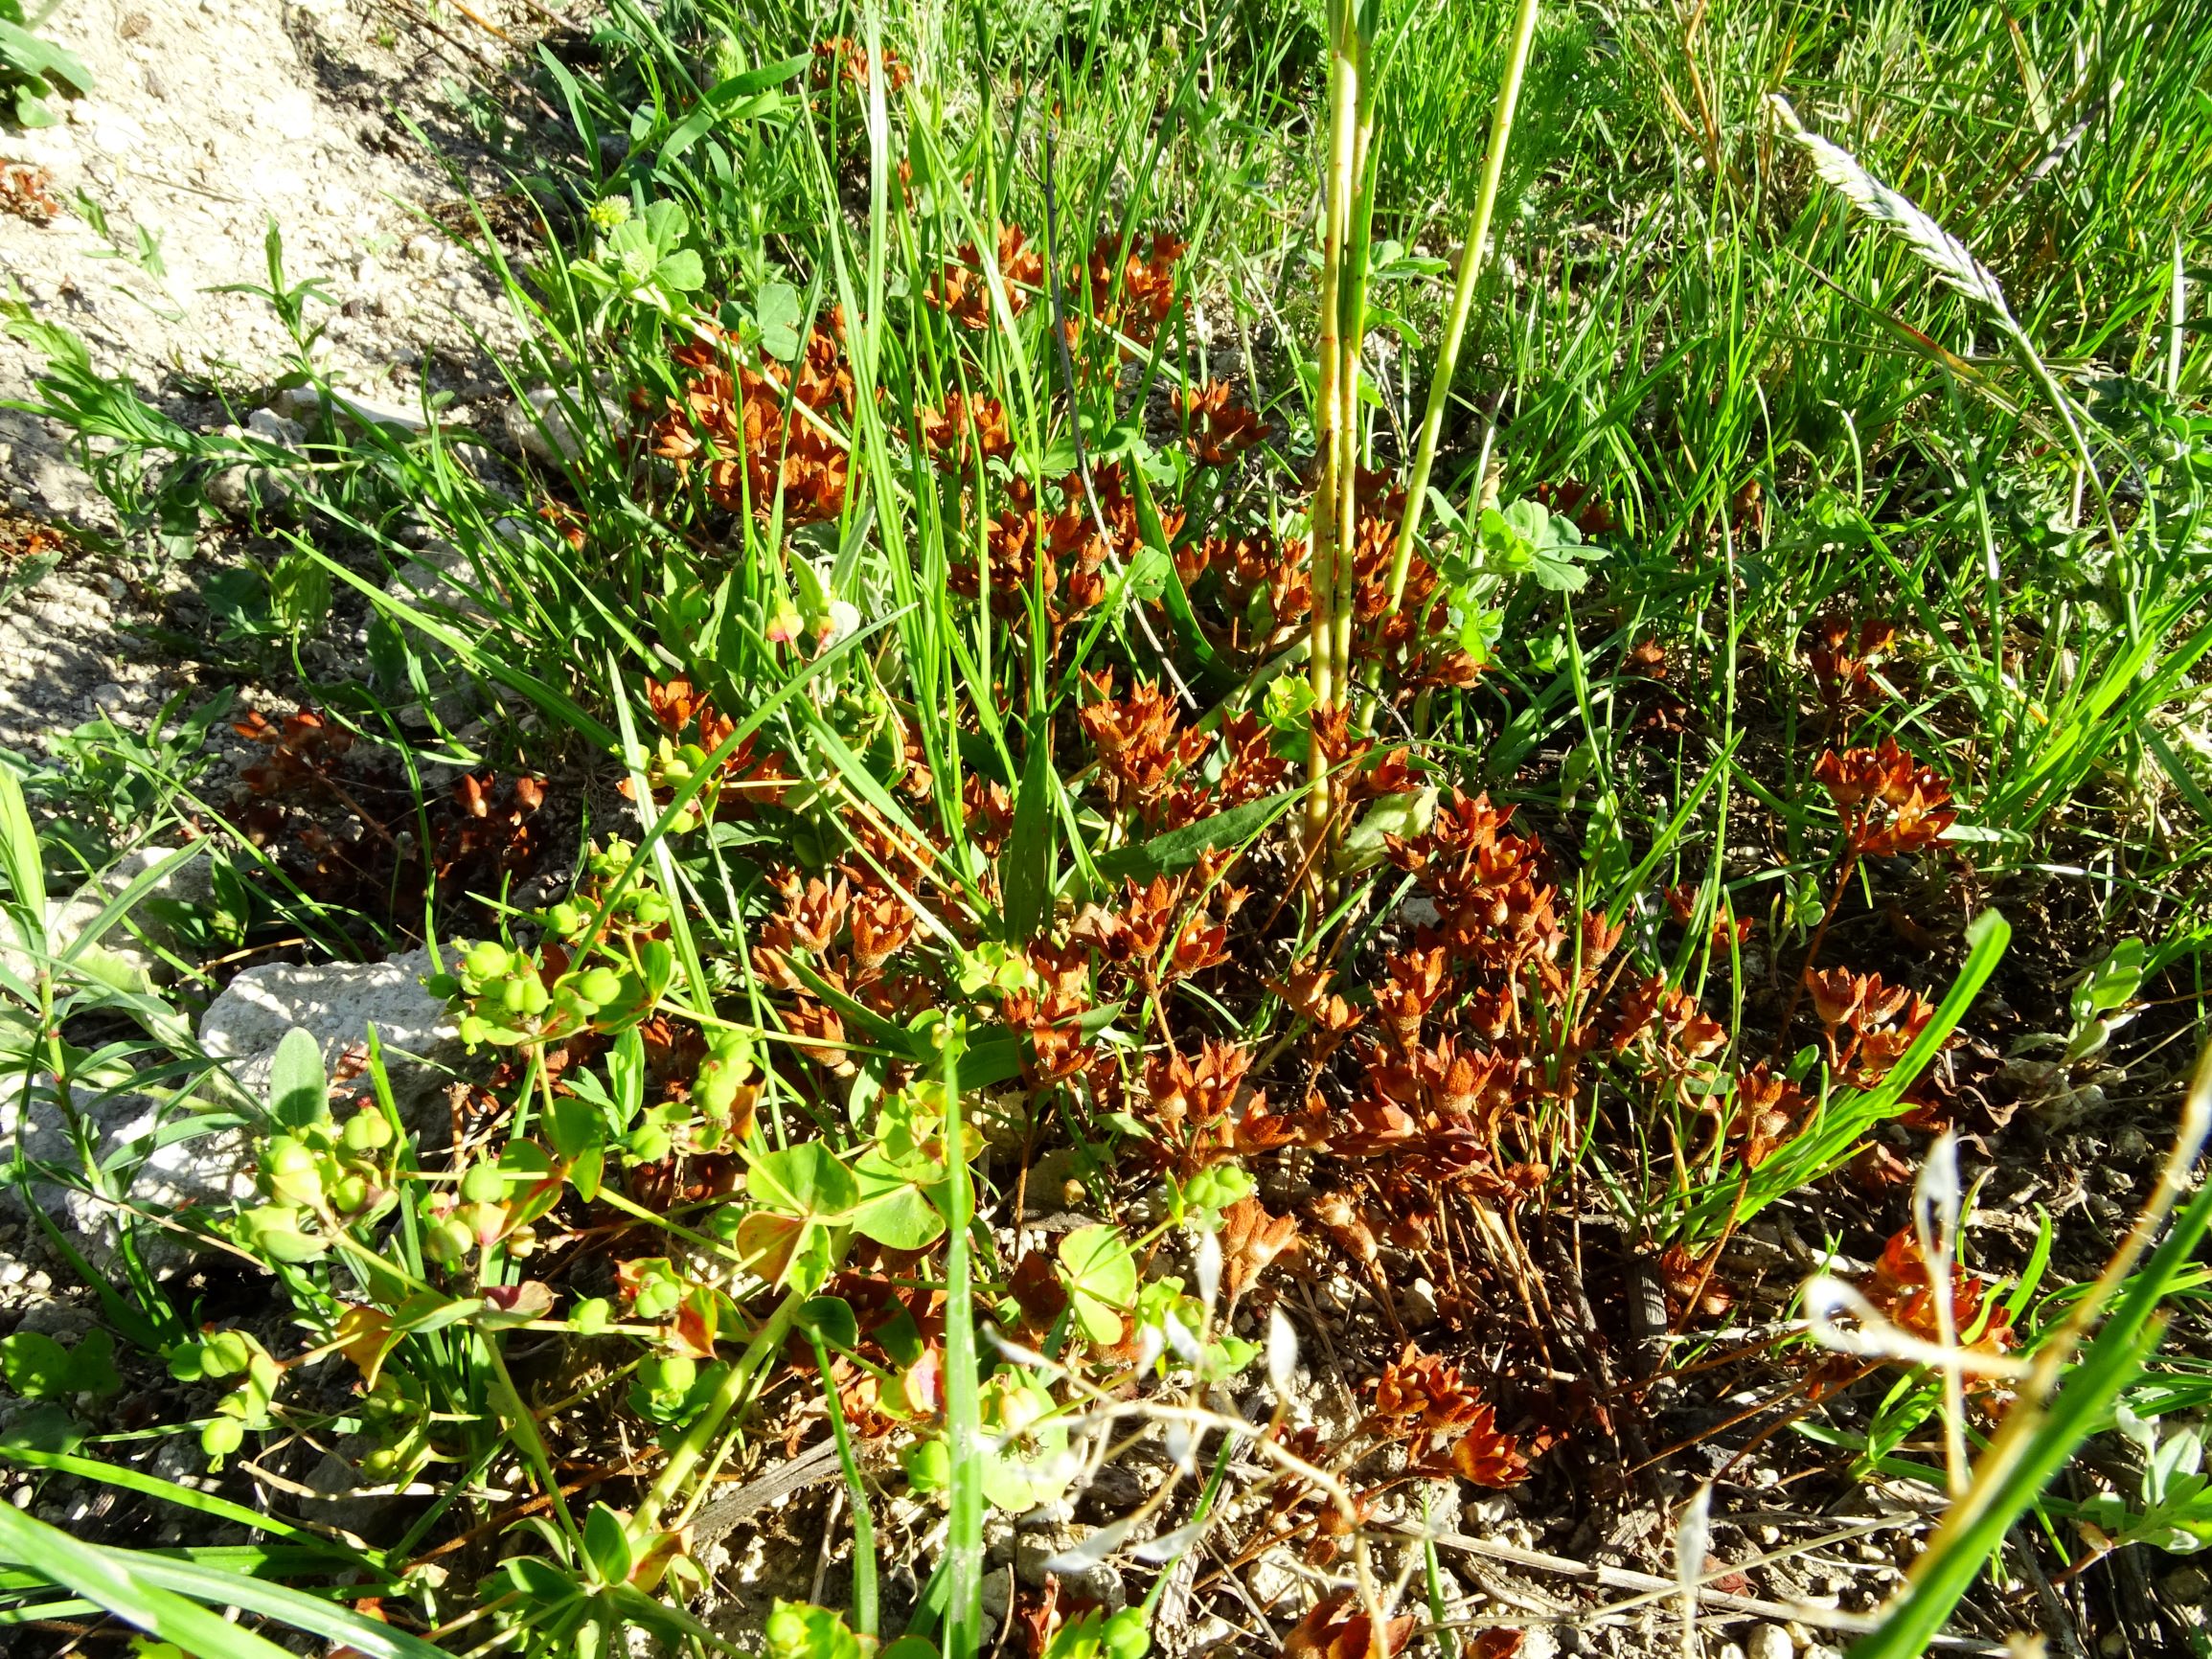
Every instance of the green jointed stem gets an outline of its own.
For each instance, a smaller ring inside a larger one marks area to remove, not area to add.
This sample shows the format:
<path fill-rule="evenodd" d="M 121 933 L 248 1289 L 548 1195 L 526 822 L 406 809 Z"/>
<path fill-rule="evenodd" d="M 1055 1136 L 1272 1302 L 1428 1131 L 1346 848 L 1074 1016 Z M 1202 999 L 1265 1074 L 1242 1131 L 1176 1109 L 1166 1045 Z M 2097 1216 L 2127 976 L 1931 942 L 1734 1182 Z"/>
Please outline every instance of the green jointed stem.
<path fill-rule="evenodd" d="M 1537 23 L 1538 0 L 1521 0 L 1499 92 L 1482 174 L 1458 273 L 1451 307 L 1433 376 L 1393 558 L 1388 609 L 1395 612 L 1401 601 L 1420 526 L 1429 480 L 1448 403 L 1457 362 L 1492 222 L 1519 93 Z"/>
<path fill-rule="evenodd" d="M 1311 525 L 1310 570 L 1311 596 L 1309 682 L 1313 694 L 1314 732 L 1310 743 L 1307 838 L 1316 844 L 1329 817 L 1328 760 L 1320 740 L 1319 716 L 1335 704 L 1333 612 L 1335 590 L 1338 484 L 1335 435 L 1339 415 L 1338 295 L 1348 193 L 1340 182 L 1350 164 L 1346 152 L 1353 141 L 1352 102 L 1356 96 L 1356 80 L 1344 48 L 1349 26 L 1349 0 L 1334 0 L 1331 10 L 1329 159 L 1324 187 L 1316 450 L 1318 473 Z"/>
<path fill-rule="evenodd" d="M 1316 846 L 1332 819 L 1331 763 L 1320 739 L 1320 716 L 1336 708 L 1344 695 L 1349 635 L 1357 452 L 1359 330 L 1363 324 L 1363 280 L 1367 219 L 1358 197 L 1373 102 L 1366 76 L 1369 38 L 1357 16 L 1356 0 L 1333 0 L 1330 12 L 1331 41 L 1329 156 L 1324 182 L 1324 240 L 1318 352 L 1320 382 L 1316 445 L 1318 472 L 1311 522 L 1309 681 L 1314 694 L 1315 729 L 1309 750 L 1308 843 Z"/>
<path fill-rule="evenodd" d="M 1369 40 L 1361 34 L 1356 38 L 1357 89 L 1355 107 L 1348 236 L 1345 251 L 1346 268 L 1338 288 L 1339 402 L 1341 411 L 1337 428 L 1337 527 L 1336 589 L 1333 606 L 1334 680 L 1340 697 L 1348 697 L 1352 687 L 1351 648 L 1356 604 L 1359 441 L 1359 377 L 1365 330 L 1365 310 L 1375 181 L 1369 163 L 1374 113 L 1375 79 L 1369 72 Z"/>

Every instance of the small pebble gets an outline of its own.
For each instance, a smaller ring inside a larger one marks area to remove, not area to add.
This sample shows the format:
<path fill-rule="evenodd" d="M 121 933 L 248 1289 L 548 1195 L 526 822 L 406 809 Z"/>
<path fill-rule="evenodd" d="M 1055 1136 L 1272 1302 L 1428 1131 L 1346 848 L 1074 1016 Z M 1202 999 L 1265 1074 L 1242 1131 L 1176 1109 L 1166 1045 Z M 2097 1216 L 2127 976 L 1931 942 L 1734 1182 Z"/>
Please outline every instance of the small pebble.
<path fill-rule="evenodd" d="M 1746 1659 L 1792 1659 L 1795 1649 L 1788 1631 L 1779 1625 L 1760 1624 L 1750 1630 L 1745 1647 Z"/>

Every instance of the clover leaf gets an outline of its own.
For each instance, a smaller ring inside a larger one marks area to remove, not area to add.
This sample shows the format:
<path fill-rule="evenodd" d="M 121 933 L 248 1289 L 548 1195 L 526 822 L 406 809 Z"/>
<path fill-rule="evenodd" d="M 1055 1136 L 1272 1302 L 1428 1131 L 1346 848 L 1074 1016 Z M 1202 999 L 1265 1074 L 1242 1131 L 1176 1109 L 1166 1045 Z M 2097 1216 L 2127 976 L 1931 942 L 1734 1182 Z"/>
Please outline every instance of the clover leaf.
<path fill-rule="evenodd" d="M 1113 1227 L 1096 1224 L 1073 1230 L 1061 1239 L 1058 1252 L 1073 1315 L 1086 1338 L 1100 1346 L 1120 1342 L 1125 1330 L 1125 1312 L 1135 1300 L 1138 1279 L 1136 1264 L 1126 1241 Z"/>

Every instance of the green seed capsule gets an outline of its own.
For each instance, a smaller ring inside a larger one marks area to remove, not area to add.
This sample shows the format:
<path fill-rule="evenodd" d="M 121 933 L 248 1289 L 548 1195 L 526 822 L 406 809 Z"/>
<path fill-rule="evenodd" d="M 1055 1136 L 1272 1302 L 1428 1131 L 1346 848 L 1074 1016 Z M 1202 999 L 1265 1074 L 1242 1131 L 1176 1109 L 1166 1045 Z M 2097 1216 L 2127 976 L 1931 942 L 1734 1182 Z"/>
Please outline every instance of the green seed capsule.
<path fill-rule="evenodd" d="M 497 942 L 486 941 L 477 943 L 471 947 L 466 960 L 468 972 L 480 982 L 488 982 L 501 978 L 510 971 L 511 953 Z"/>
<path fill-rule="evenodd" d="M 649 1359 L 641 1369 L 649 1387 L 657 1393 L 668 1395 L 681 1395 L 688 1392 L 696 1383 L 697 1373 L 696 1362 L 687 1355 L 672 1354 Z"/>
<path fill-rule="evenodd" d="M 463 1261 L 475 1247 L 475 1237 L 470 1228 L 457 1216 L 449 1216 L 434 1224 L 426 1231 L 422 1245 L 423 1253 L 434 1261 L 448 1265 Z"/>
<path fill-rule="evenodd" d="M 321 1158 L 303 1143 L 289 1136 L 278 1136 L 269 1143 L 267 1150 L 267 1180 L 272 1194 L 282 1203 L 312 1207 L 321 1200 L 324 1184 Z"/>
<path fill-rule="evenodd" d="M 253 1352 L 251 1341 L 243 1332 L 228 1329 L 211 1333 L 202 1344 L 202 1375 L 211 1377 L 229 1376 L 245 1371 L 251 1362 Z"/>
<path fill-rule="evenodd" d="M 622 975 L 610 967 L 600 966 L 584 970 L 576 980 L 579 993 L 599 1007 L 604 1007 L 620 999 L 624 992 L 624 980 Z"/>
<path fill-rule="evenodd" d="M 461 1183 L 461 1192 L 464 1198 L 473 1203 L 495 1202 L 505 1198 L 508 1181 L 496 1164 L 480 1163 L 471 1167 L 465 1174 Z"/>
<path fill-rule="evenodd" d="M 342 1137 L 344 1146 L 353 1152 L 365 1153 L 379 1150 L 391 1143 L 393 1133 L 390 1124 L 379 1109 L 372 1106 L 359 1112 L 346 1124 Z"/>

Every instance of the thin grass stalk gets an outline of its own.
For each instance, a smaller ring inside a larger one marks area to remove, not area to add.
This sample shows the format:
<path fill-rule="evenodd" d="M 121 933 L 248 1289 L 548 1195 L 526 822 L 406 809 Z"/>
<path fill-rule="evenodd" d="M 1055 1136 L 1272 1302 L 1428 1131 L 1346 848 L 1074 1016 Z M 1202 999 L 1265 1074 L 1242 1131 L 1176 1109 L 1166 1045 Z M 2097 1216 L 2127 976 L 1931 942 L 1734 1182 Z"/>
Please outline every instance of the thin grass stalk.
<path fill-rule="evenodd" d="M 2178 398 L 2186 347 L 2186 273 L 2182 245 L 2179 238 L 2176 236 L 2173 245 L 2168 348 L 2166 370 L 2167 392 L 2170 398 Z"/>
<path fill-rule="evenodd" d="M 944 1037 L 945 1140 L 947 1150 L 946 1304 L 945 1313 L 945 1400 L 950 1469 L 949 1512 L 946 1556 L 949 1590 L 945 1654 L 963 1657 L 980 1652 L 984 1499 L 981 1483 L 983 1456 L 969 1230 L 973 1218 L 973 1193 L 959 1111 L 959 1034 L 942 1027 Z"/>
<path fill-rule="evenodd" d="M 864 1638 L 875 1638 L 879 1625 L 875 1533 L 868 1491 L 855 1460 L 828 1346 L 817 1330 L 808 1332 L 823 1385 L 825 1403 L 852 1511 L 854 1534 L 852 1601 L 855 1630 Z"/>
<path fill-rule="evenodd" d="M 1400 605 L 1424 511 L 1427 489 L 1448 405 L 1458 357 L 1483 261 L 1539 11 L 1539 0 L 1521 0 L 1499 91 L 1478 192 L 1470 221 L 1446 330 L 1433 375 L 1392 563 L 1387 614 L 1394 614 Z"/>

